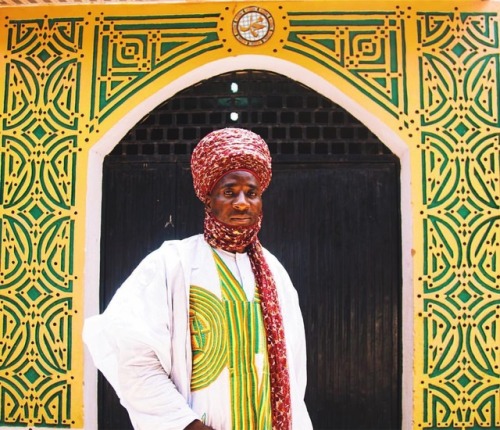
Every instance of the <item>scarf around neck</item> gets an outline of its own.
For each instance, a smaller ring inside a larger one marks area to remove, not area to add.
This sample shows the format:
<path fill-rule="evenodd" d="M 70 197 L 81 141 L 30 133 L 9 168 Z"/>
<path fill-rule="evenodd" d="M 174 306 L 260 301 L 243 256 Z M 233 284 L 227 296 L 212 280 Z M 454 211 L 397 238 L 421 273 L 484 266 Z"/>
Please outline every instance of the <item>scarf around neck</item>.
<path fill-rule="evenodd" d="M 256 281 L 261 300 L 262 311 L 267 342 L 268 356 L 270 370 L 271 400 L 273 430 L 291 430 L 291 407 L 290 386 L 283 321 L 278 298 L 276 286 L 272 273 L 264 256 L 263 249 L 257 236 L 261 226 L 262 214 L 255 225 L 244 227 L 235 227 L 222 223 L 206 210 L 204 225 L 204 237 L 210 246 L 232 252 L 244 247 L 248 253 L 251 265 Z"/>

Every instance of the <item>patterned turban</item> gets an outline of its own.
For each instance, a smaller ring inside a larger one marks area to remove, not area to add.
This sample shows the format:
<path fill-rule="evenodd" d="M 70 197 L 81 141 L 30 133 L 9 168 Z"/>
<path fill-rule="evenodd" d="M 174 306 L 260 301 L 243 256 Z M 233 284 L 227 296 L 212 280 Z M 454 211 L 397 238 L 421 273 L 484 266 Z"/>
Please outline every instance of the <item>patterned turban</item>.
<path fill-rule="evenodd" d="M 204 202 L 218 181 L 228 172 L 238 170 L 250 171 L 257 179 L 263 192 L 268 186 L 271 179 L 271 158 L 267 144 L 260 136 L 248 130 L 236 128 L 226 128 L 211 132 L 200 141 L 193 152 L 191 160 L 191 168 L 195 192 L 198 198 Z"/>

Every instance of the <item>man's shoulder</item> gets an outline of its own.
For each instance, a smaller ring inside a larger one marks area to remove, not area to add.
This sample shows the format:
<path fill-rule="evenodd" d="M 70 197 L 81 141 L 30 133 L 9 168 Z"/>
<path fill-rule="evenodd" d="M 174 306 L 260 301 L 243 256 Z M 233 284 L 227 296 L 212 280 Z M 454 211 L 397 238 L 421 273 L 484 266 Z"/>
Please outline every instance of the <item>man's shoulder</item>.
<path fill-rule="evenodd" d="M 165 241 L 156 249 L 147 255 L 136 268 L 134 272 L 141 273 L 150 273 L 152 277 L 159 275 L 168 277 L 177 276 L 181 273 L 186 273 L 196 259 L 202 248 L 206 243 L 203 238 L 203 235 L 196 235 L 180 240 L 173 240 Z"/>
<path fill-rule="evenodd" d="M 199 246 L 200 242 L 204 242 L 203 235 L 198 234 L 182 239 L 164 241 L 161 245 L 156 251 L 163 252 L 174 252 L 172 251 L 182 252 L 184 249 L 188 249 L 194 247 Z"/>
<path fill-rule="evenodd" d="M 188 267 L 192 262 L 196 255 L 202 254 L 207 246 L 206 242 L 202 234 L 191 236 L 181 240 L 174 240 L 166 241 L 155 251 L 151 254 L 156 254 L 156 258 L 159 258 L 164 261 L 167 266 L 171 267 L 179 263 L 186 267 Z"/>

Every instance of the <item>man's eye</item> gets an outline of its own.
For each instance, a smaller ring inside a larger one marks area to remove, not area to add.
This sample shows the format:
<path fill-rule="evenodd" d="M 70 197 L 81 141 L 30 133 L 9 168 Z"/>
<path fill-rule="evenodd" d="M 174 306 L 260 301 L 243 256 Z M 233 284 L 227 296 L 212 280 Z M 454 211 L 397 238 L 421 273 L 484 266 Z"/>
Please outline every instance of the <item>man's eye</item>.
<path fill-rule="evenodd" d="M 224 195 L 227 196 L 232 196 L 233 194 L 234 193 L 230 190 L 224 190 Z"/>

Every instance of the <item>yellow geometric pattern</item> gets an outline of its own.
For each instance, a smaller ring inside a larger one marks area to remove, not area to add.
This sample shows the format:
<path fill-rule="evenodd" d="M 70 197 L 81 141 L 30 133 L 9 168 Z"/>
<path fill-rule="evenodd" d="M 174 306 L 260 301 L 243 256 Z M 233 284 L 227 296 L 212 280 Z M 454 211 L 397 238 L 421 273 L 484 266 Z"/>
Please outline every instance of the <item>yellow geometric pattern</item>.
<path fill-rule="evenodd" d="M 235 39 L 232 20 L 247 3 L 212 2 L 145 5 L 3 8 L 0 17 L 0 339 L 0 425 L 82 427 L 83 379 L 81 342 L 87 157 L 89 149 L 133 106 L 188 72 L 212 61 L 243 55 L 258 54 L 299 64 L 346 93 L 354 101 L 367 108 L 405 141 L 410 150 L 412 180 L 415 320 L 414 405 L 414 428 L 500 429 L 500 359 L 498 325 L 500 314 L 499 232 L 500 218 L 499 18 L 500 4 L 492 2 L 370 2 L 314 1 L 280 2 L 254 2 L 273 17 L 273 33 L 267 42 L 250 46 Z"/>
<path fill-rule="evenodd" d="M 94 101 L 91 105 L 91 115 L 101 122 L 115 109 L 121 105 L 133 94 L 164 74 L 193 58 L 210 51 L 219 49 L 223 46 L 218 36 L 217 26 L 220 13 L 203 14 L 198 13 L 186 15 L 161 15 L 131 17 L 125 16 L 104 16 L 96 18 L 95 37 L 97 60 L 94 64 L 92 80 Z"/>
<path fill-rule="evenodd" d="M 420 279 L 421 291 L 418 295 L 421 310 L 418 321 L 423 329 L 424 356 L 423 377 L 417 387 L 422 395 L 423 407 L 423 422 L 426 426 L 499 428 L 500 424 L 499 402 L 500 398 L 500 338 L 498 333 L 500 313 L 500 279 L 498 235 L 500 231 L 499 202 L 500 195 L 499 92 L 499 62 L 498 15 L 490 13 L 468 13 L 456 11 L 444 14 L 419 13 L 417 19 L 420 78 L 421 111 L 420 120 L 421 130 L 419 147 L 422 161 L 422 216 L 425 257 Z"/>
<path fill-rule="evenodd" d="M 23 423 L 29 425 L 75 425 L 72 401 L 73 391 L 81 381 L 80 359 L 75 359 L 73 354 L 82 348 L 74 349 L 75 331 L 74 326 L 79 310 L 75 308 L 75 284 L 78 278 L 74 270 L 75 212 L 75 190 L 78 159 L 82 149 L 78 148 L 80 75 L 83 24 L 81 19 L 42 19 L 10 21 L 6 46 L 1 49 L 9 54 L 3 72 L 4 95 L 1 123 L 0 159 L 1 167 L 1 217 L 0 234 L 2 246 L 0 256 L 0 378 L 1 424 Z"/>

